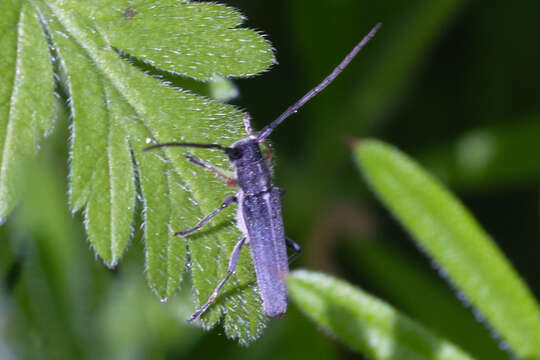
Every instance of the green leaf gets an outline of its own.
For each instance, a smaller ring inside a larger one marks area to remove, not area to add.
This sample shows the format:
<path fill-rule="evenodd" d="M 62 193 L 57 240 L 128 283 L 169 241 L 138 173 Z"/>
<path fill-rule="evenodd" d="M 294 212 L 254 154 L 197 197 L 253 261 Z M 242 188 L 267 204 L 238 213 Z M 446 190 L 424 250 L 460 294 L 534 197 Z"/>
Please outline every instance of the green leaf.
<path fill-rule="evenodd" d="M 48 47 L 36 9 L 29 2 L 11 1 L 2 1 L 0 5 L 0 46 L 2 53 L 0 64 L 0 130 L 0 222 L 4 221 L 15 205 L 19 196 L 16 186 L 20 173 L 20 166 L 26 158 L 34 156 L 43 137 L 52 126 L 54 97 L 53 96 L 53 76 Z"/>
<path fill-rule="evenodd" d="M 524 358 L 540 355 L 540 312 L 536 301 L 525 284 L 499 249 L 463 205 L 432 177 L 426 173 L 412 160 L 391 146 L 375 140 L 365 140 L 357 143 L 355 147 L 355 157 L 371 187 L 393 214 L 411 234 L 415 241 L 440 265 L 440 272 L 462 291 L 467 299 L 503 338 L 517 355 Z"/>
<path fill-rule="evenodd" d="M 387 304 L 344 282 L 323 274 L 305 271 L 295 271 L 287 279 L 291 297 L 304 313 L 325 329 L 329 331 L 353 349 L 375 359 L 471 359 L 471 357 L 449 342 L 439 337 L 429 330 L 398 312 Z"/>
<path fill-rule="evenodd" d="M 3 38 L 2 85 L 0 95 L 10 107 L 0 107 L 0 139 L 4 147 L 0 181 L 0 201 L 4 217 L 13 208 L 18 198 L 13 188 L 16 160 L 25 154 L 35 152 L 37 140 L 50 126 L 53 98 L 53 76 L 48 45 L 49 41 L 71 109 L 70 200 L 73 212 L 84 209 L 86 227 L 90 243 L 99 257 L 110 267 L 115 266 L 126 250 L 131 236 L 139 183 L 143 201 L 144 233 L 146 248 L 146 273 L 151 288 L 164 301 L 178 290 L 186 264 L 186 255 L 188 250 L 196 306 L 204 303 L 218 282 L 225 276 L 229 256 L 240 235 L 234 224 L 234 210 L 228 210 L 186 243 L 184 239 L 174 236 L 174 232 L 192 227 L 200 218 L 214 210 L 232 190 L 211 174 L 185 160 L 184 153 L 191 152 L 217 167 L 229 167 L 228 161 L 223 154 L 208 150 L 196 151 L 173 149 L 142 153 L 149 143 L 179 141 L 229 144 L 243 138 L 242 112 L 235 108 L 162 83 L 126 61 L 124 54 L 128 53 L 156 67 L 200 80 L 216 79 L 220 76 L 239 77 L 251 76 L 264 70 L 274 62 L 272 49 L 264 37 L 251 30 L 238 28 L 244 18 L 236 11 L 218 4 L 171 1 L 104 1 L 94 2 L 37 0 L 32 2 L 1 2 Z M 202 320 L 204 327 L 210 328 L 225 314 L 225 333 L 245 344 L 259 336 L 265 323 L 248 253 L 243 251 L 236 274 Z"/>
<path fill-rule="evenodd" d="M 250 76 L 265 70 L 275 62 L 272 50 L 264 38 L 253 30 L 236 28 L 246 19 L 235 10 L 222 5 L 211 3 L 185 3 L 180 5 L 178 0 L 168 0 L 156 2 L 145 0 L 97 0 L 88 4 L 81 2 L 68 2 L 71 8 L 91 19 L 104 35 L 110 44 L 156 67 L 201 80 L 210 80 L 217 74 L 224 76 Z"/>

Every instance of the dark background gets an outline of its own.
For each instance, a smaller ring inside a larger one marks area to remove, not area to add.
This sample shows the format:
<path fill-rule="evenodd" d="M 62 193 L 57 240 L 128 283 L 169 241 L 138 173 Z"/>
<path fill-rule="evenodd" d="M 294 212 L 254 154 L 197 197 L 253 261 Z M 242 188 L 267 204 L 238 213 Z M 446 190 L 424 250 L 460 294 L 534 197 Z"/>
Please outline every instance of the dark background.
<path fill-rule="evenodd" d="M 540 3 L 532 1 L 397 1 L 361 2 L 352 0 L 324 1 L 245 1 L 222 1 L 241 10 L 247 17 L 247 26 L 264 32 L 275 48 L 279 64 L 255 78 L 236 80 L 241 95 L 233 103 L 250 112 L 259 130 L 320 81 L 377 22 L 385 23 L 377 36 L 331 86 L 271 134 L 277 185 L 286 189 L 283 212 L 288 235 L 302 245 L 304 253 L 292 266 L 326 272 L 347 280 L 371 292 L 481 359 L 508 359 L 501 342 L 437 274 L 437 266 L 418 250 L 413 242 L 370 193 L 356 167 L 344 139 L 348 137 L 375 137 L 393 144 L 416 159 L 444 182 L 468 207 L 507 256 L 538 298 L 540 292 L 538 255 L 540 251 L 539 203 L 540 155 L 540 48 L 538 44 Z M 144 283 L 142 241 L 137 235 L 119 267 L 112 272 L 100 264 L 89 248 L 79 214 L 71 219 L 66 202 L 67 180 L 67 121 L 63 121 L 44 147 L 42 165 L 36 171 L 44 185 L 34 195 L 34 210 L 18 210 L 0 229 L 0 274 L 4 280 L 0 294 L 0 358 L 37 358 L 192 359 L 283 359 L 292 358 L 333 359 L 358 357 L 302 316 L 293 304 L 285 319 L 271 321 L 262 338 L 246 349 L 225 338 L 219 327 L 207 333 L 184 322 L 192 310 L 189 291 L 184 291 L 167 305 L 161 305 Z"/>

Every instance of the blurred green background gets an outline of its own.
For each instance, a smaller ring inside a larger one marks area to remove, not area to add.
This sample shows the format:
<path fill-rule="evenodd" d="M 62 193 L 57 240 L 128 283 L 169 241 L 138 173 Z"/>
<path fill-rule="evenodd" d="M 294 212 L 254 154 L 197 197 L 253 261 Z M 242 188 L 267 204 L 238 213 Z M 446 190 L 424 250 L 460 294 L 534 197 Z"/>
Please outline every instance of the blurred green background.
<path fill-rule="evenodd" d="M 463 200 L 509 258 L 538 298 L 540 291 L 538 255 L 540 251 L 539 203 L 540 155 L 540 47 L 534 45 L 540 30 L 538 1 L 398 1 L 360 2 L 352 0 L 315 1 L 234 1 L 221 2 L 236 7 L 248 17 L 247 26 L 265 32 L 276 50 L 279 65 L 256 78 L 236 80 L 241 95 L 233 103 L 252 113 L 255 128 L 262 128 L 328 74 L 357 41 L 378 21 L 385 23 L 380 32 L 338 80 L 272 135 L 277 186 L 287 189 L 283 209 L 287 235 L 302 245 L 304 254 L 292 265 L 334 274 L 370 291 L 481 359 L 506 359 L 505 347 L 437 273 L 437 268 L 416 247 L 366 188 L 343 141 L 347 137 L 376 137 L 394 144 L 417 159 Z M 303 317 L 293 305 L 285 318 L 271 321 L 262 338 L 246 349 L 226 339 L 219 328 L 206 332 L 185 323 L 193 308 L 189 286 L 167 304 L 161 304 L 145 284 L 142 240 L 138 231 L 125 258 L 115 270 L 107 270 L 95 257 L 86 240 L 81 215 L 70 216 L 67 201 L 69 119 L 61 113 L 53 134 L 43 145 L 38 164 L 30 164 L 22 182 L 26 192 L 24 202 L 0 229 L 0 359 L 218 359 L 338 359 L 359 357 L 325 334 Z"/>

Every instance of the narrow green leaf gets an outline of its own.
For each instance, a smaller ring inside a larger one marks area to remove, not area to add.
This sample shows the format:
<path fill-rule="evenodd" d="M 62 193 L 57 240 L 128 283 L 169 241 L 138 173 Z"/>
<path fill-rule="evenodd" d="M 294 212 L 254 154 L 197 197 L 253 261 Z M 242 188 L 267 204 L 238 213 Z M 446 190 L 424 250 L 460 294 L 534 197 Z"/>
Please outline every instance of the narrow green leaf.
<path fill-rule="evenodd" d="M 412 235 L 415 240 L 439 265 L 443 274 L 463 292 L 465 296 L 503 338 L 517 355 L 524 358 L 538 356 L 540 352 L 540 312 L 536 301 L 525 284 L 490 238 L 463 205 L 412 160 L 391 146 L 375 140 L 366 140 L 356 143 L 355 156 L 368 182 L 382 201 Z"/>
<path fill-rule="evenodd" d="M 470 359 L 472 358 L 454 345 L 439 337 L 429 330 L 398 312 L 387 304 L 344 282 L 323 274 L 305 271 L 295 271 L 288 278 L 288 284 L 291 297 L 304 313 L 318 324 L 336 336 L 353 349 L 375 359 Z"/>
<path fill-rule="evenodd" d="M 16 189 L 17 180 L 20 176 L 19 169 L 25 158 L 35 155 L 40 140 L 52 126 L 52 113 L 54 101 L 52 67 L 49 54 L 48 45 L 43 33 L 38 14 L 29 2 L 8 1 L 0 3 L 0 12 L 2 18 L 0 22 L 0 46 L 2 53 L 0 64 L 0 80 L 2 84 L 0 88 L 0 222 L 4 220 L 16 204 L 19 195 Z"/>

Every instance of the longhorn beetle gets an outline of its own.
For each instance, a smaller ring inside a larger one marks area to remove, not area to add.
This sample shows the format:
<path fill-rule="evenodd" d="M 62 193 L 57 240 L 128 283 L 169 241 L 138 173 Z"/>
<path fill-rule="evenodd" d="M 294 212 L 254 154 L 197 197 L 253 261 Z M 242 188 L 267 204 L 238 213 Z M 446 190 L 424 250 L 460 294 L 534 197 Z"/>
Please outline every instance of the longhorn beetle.
<path fill-rule="evenodd" d="M 272 185 L 272 178 L 268 165 L 259 148 L 259 142 L 267 145 L 265 140 L 280 123 L 298 111 L 303 105 L 329 85 L 344 69 L 364 46 L 375 34 L 380 27 L 380 22 L 360 41 L 342 61 L 321 83 L 307 93 L 286 111 L 257 134 L 252 131 L 249 115 L 244 118 L 245 130 L 249 136 L 236 142 L 229 147 L 216 144 L 183 143 L 177 142 L 155 144 L 143 150 L 149 150 L 164 147 L 189 147 L 221 150 L 228 157 L 236 171 L 236 179 L 232 179 L 201 160 L 186 154 L 187 160 L 212 172 L 225 180 L 229 186 L 238 185 L 239 189 L 236 195 L 225 198 L 220 207 L 205 217 L 191 229 L 174 233 L 184 237 L 198 230 L 224 209 L 234 202 L 238 203 L 237 218 L 237 225 L 243 236 L 234 247 L 229 263 L 227 275 L 219 283 L 205 304 L 192 315 L 188 321 L 192 322 L 203 314 L 217 297 L 221 289 L 230 277 L 234 273 L 242 246 L 249 244 L 263 307 L 263 313 L 270 317 L 280 317 L 285 314 L 288 300 L 284 276 L 288 273 L 288 262 L 299 254 L 301 247 L 285 236 L 282 219 L 280 198 L 284 191 Z M 294 254 L 287 260 L 286 247 L 292 248 Z"/>

